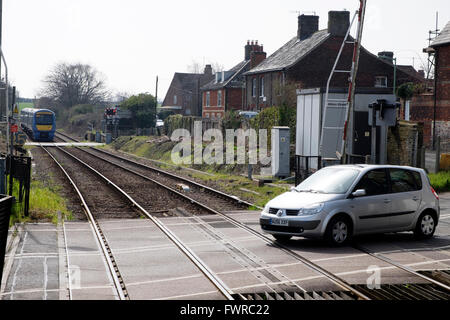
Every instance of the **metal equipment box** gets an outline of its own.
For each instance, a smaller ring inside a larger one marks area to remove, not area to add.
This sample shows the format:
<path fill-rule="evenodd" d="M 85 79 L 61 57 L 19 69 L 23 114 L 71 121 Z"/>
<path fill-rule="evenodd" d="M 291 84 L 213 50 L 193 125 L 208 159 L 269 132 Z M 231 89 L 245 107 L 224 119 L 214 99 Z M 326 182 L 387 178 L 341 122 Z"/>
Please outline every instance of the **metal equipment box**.
<path fill-rule="evenodd" d="M 290 127 L 273 127 L 271 132 L 272 140 L 272 175 L 276 177 L 290 177 Z"/>

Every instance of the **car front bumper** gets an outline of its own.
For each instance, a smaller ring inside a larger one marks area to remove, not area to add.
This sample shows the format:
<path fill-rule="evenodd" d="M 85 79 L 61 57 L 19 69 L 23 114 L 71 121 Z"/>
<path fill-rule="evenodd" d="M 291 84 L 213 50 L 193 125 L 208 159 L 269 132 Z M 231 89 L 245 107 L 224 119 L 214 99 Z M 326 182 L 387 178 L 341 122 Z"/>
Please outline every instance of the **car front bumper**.
<path fill-rule="evenodd" d="M 322 221 L 324 220 L 317 216 L 301 217 L 297 216 L 289 217 L 281 217 L 281 219 L 285 219 L 289 221 L 287 226 L 274 225 L 271 222 L 274 217 L 276 219 L 280 217 L 269 215 L 265 215 L 263 214 L 260 219 L 260 225 L 262 230 L 267 233 L 272 234 L 279 234 L 304 237 L 319 238 L 323 237 L 322 226 Z"/>

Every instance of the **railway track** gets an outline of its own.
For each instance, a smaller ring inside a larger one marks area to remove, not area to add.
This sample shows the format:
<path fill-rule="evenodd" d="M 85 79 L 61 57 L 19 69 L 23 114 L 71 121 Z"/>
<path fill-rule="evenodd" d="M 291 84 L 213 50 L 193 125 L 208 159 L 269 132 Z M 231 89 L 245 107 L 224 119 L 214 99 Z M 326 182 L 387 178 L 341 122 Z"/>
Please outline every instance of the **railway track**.
<path fill-rule="evenodd" d="M 223 283 L 195 254 L 192 250 L 191 250 L 157 219 L 127 193 L 95 169 L 61 148 L 55 148 L 93 173 L 115 192 L 121 195 L 123 199 L 126 199 L 130 206 L 134 210 L 139 214 L 151 220 L 180 250 L 202 273 L 227 300 L 234 300 L 231 290 L 226 287 Z M 103 252 L 108 262 L 109 270 L 115 280 L 114 282 L 120 299 L 130 299 L 118 267 L 106 238 L 97 220 L 92 213 L 78 188 L 67 172 L 47 148 L 43 148 L 58 165 L 67 177 L 82 201 L 83 206 L 90 222 L 94 229 Z"/>
<path fill-rule="evenodd" d="M 382 261 L 422 279 L 429 283 L 418 286 L 384 286 L 378 290 L 376 294 L 371 290 L 368 291 L 360 286 L 352 286 L 341 278 L 323 268 L 310 260 L 295 252 L 283 244 L 275 242 L 269 237 L 253 229 L 224 213 L 203 204 L 174 189 L 148 177 L 142 170 L 158 172 L 158 175 L 168 176 L 172 179 L 193 185 L 200 188 L 207 188 L 210 194 L 220 194 L 220 197 L 230 199 L 235 203 L 243 204 L 242 202 L 228 195 L 224 195 L 211 188 L 203 186 L 192 181 L 166 172 L 160 169 L 153 168 L 148 166 L 102 150 L 89 151 L 83 150 L 78 151 L 85 152 L 99 160 L 111 163 L 137 176 L 151 181 L 199 206 L 204 210 L 212 214 L 221 216 L 225 220 L 238 228 L 243 229 L 267 243 L 275 245 L 285 253 L 293 257 L 315 271 L 329 279 L 343 289 L 344 298 L 348 297 L 352 299 L 362 299 L 366 300 L 384 297 L 411 299 L 415 297 L 424 298 L 424 297 L 450 299 L 450 289 L 448 285 L 426 274 L 420 273 L 389 259 L 381 254 L 372 253 L 365 248 L 359 246 L 355 246 L 356 249 L 381 261 Z M 340 296 L 335 293 L 317 293 L 310 295 L 305 292 L 293 292 L 272 290 L 274 292 L 267 292 L 263 294 L 251 294 L 244 297 L 242 295 L 234 296 L 238 299 L 297 299 L 305 299 L 317 297 L 317 299 L 334 297 L 338 300 Z M 251 203 L 245 203 L 245 205 L 251 206 Z M 139 173 L 136 168 L 142 169 Z M 134 165 L 134 170 L 129 167 Z M 108 158 L 117 160 L 108 160 Z M 172 184 L 177 181 L 172 181 Z"/>
<path fill-rule="evenodd" d="M 100 149 L 94 148 L 88 149 L 98 155 L 109 158 L 113 162 L 121 164 L 145 174 L 151 174 L 155 180 L 159 180 L 164 179 L 164 183 L 170 185 L 174 188 L 176 188 L 181 184 L 188 185 L 190 194 L 204 200 L 208 197 L 214 197 L 215 202 L 218 202 L 218 208 L 222 207 L 226 207 L 226 204 L 232 204 L 231 209 L 246 209 L 251 208 L 262 209 L 254 204 L 210 187 L 187 178 L 166 171 L 153 166 L 150 166 Z M 77 143 L 79 141 L 58 131 L 56 137 L 62 141 L 66 141 L 64 138 Z"/>
<path fill-rule="evenodd" d="M 93 230 L 106 262 L 118 296 L 120 300 L 129 300 L 129 296 L 121 274 L 118 267 L 107 240 L 96 219 L 93 214 L 84 197 L 75 183 L 68 173 L 52 154 L 45 148 L 43 148 L 48 155 L 50 156 L 60 169 L 72 186 L 80 201 L 81 201 L 82 207 Z M 71 282 L 69 278 L 69 298 L 73 297 L 72 296 L 70 285 Z M 68 252 L 66 252 L 67 256 L 68 258 Z"/>

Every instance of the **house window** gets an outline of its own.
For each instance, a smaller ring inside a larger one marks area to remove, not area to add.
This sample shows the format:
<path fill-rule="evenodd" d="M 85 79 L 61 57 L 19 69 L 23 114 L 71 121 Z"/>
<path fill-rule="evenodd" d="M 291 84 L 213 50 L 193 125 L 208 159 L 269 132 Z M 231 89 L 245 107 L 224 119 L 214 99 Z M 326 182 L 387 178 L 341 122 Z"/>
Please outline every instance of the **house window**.
<path fill-rule="evenodd" d="M 210 92 L 206 92 L 206 100 L 205 104 L 207 107 L 210 106 Z"/>
<path fill-rule="evenodd" d="M 375 79 L 375 87 L 380 88 L 387 88 L 387 77 L 385 76 L 377 76 Z"/>
<path fill-rule="evenodd" d="M 173 101 L 174 106 L 178 105 L 177 104 L 177 96 L 175 95 L 174 94 Z"/>
<path fill-rule="evenodd" d="M 210 113 L 205 113 L 205 117 L 208 118 L 210 118 Z"/>
<path fill-rule="evenodd" d="M 259 90 L 259 95 L 260 97 L 264 97 L 264 77 L 260 77 Z"/>
<path fill-rule="evenodd" d="M 218 92 L 217 99 L 217 106 L 222 106 L 222 91 L 219 90 Z"/>
<path fill-rule="evenodd" d="M 252 97 L 256 97 L 256 91 L 257 83 L 256 78 L 253 78 L 252 83 Z"/>

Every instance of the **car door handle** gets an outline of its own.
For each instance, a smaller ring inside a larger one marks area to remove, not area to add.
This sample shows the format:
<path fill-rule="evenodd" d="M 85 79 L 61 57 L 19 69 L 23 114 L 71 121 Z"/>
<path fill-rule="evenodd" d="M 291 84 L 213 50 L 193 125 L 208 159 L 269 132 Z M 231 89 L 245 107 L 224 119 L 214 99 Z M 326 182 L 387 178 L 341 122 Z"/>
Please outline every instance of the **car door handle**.
<path fill-rule="evenodd" d="M 392 202 L 391 200 L 387 199 L 385 199 L 384 202 L 386 204 L 388 204 Z"/>
<path fill-rule="evenodd" d="M 417 201 L 416 202 L 420 200 L 418 197 L 414 197 L 413 200 L 413 201 Z"/>

